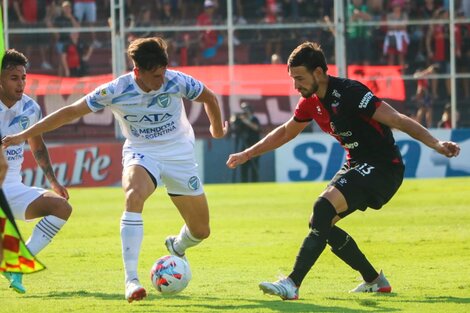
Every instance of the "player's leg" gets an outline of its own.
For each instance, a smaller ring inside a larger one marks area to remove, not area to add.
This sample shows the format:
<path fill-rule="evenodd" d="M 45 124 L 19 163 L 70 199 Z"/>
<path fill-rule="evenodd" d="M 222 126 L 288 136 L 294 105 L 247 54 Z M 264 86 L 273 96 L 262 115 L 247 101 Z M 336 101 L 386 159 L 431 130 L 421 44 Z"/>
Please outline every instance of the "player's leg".
<path fill-rule="evenodd" d="M 26 186 L 20 183 L 15 183 L 3 186 L 8 201 L 11 207 L 15 219 L 24 220 L 30 220 L 43 217 L 35 226 L 31 235 L 26 244 L 27 248 L 35 255 L 48 245 L 64 225 L 71 214 L 72 209 L 67 200 L 50 191 L 39 188 Z M 7 278 L 10 282 L 10 287 L 21 294 L 26 291 L 22 283 L 22 273 L 10 273 Z"/>
<path fill-rule="evenodd" d="M 163 166 L 162 177 L 172 201 L 175 205 L 183 218 L 185 222 L 177 236 L 169 236 L 165 242 L 166 246 L 170 253 L 175 255 L 184 256 L 186 249 L 197 245 L 210 234 L 209 219 L 209 210 L 203 187 L 198 176 L 198 166 L 194 159 L 188 159 L 188 160 L 168 162 L 164 162 Z"/>
<path fill-rule="evenodd" d="M 330 235 L 328 239 L 328 243 L 331 247 L 332 252 L 352 268 L 360 273 L 364 281 L 350 292 L 391 292 L 391 288 L 390 284 L 382 272 L 378 273 L 362 252 L 352 237 L 339 227 L 335 226 L 331 230 Z"/>
<path fill-rule="evenodd" d="M 368 207 L 379 209 L 395 194 L 401 184 L 403 177 L 403 167 L 401 163 L 385 165 L 381 164 L 365 164 L 360 164 L 348 171 L 339 175 L 333 179 L 331 184 L 335 186 L 342 192 L 347 200 L 348 206 L 354 209 L 349 209 L 339 214 L 343 218 L 357 209 L 364 210 Z M 328 243 L 331 247 L 332 252 L 352 268 L 358 271 L 364 279 L 363 283 L 353 290 L 353 292 L 391 292 L 391 287 L 382 272 L 378 273 L 360 249 L 352 237 L 343 230 L 335 225 L 330 232 Z"/>
<path fill-rule="evenodd" d="M 143 166 L 135 164 L 124 164 L 123 172 L 122 184 L 125 195 L 125 211 L 121 218 L 120 230 L 122 247 L 122 251 L 125 273 L 125 284 L 126 288 L 125 297 L 130 302 L 143 299 L 146 295 L 146 291 L 140 284 L 137 273 L 139 255 L 143 238 L 143 224 L 142 213 L 145 201 L 154 191 L 157 183 L 153 181 L 153 177 Z"/>
<path fill-rule="evenodd" d="M 337 214 L 345 210 L 347 206 L 344 198 L 340 192 L 335 188 L 331 186 L 323 192 L 314 205 L 313 210 L 313 219 L 311 219 L 310 230 L 308 234 L 305 238 L 297 256 L 292 272 L 285 278 L 273 283 L 266 282 L 262 282 L 259 286 L 262 291 L 266 293 L 279 296 L 285 300 L 294 300 L 298 299 L 298 289 L 307 274 L 325 248 L 331 229 L 332 225 L 337 219 Z"/>
<path fill-rule="evenodd" d="M 177 236 L 170 236 L 167 240 L 166 244 L 170 252 L 179 256 L 184 256 L 186 249 L 196 246 L 210 235 L 209 216 L 209 210 L 205 194 L 192 196 L 190 195 L 174 195 L 170 197 L 183 218 L 185 222 Z"/>
<path fill-rule="evenodd" d="M 46 247 L 65 224 L 72 212 L 72 208 L 67 200 L 53 192 L 47 191 L 40 196 L 31 203 L 26 210 L 25 215 L 26 220 L 30 220 L 36 218 L 43 217 L 35 226 L 31 236 L 27 241 L 26 245 L 32 254 L 36 255 Z"/>

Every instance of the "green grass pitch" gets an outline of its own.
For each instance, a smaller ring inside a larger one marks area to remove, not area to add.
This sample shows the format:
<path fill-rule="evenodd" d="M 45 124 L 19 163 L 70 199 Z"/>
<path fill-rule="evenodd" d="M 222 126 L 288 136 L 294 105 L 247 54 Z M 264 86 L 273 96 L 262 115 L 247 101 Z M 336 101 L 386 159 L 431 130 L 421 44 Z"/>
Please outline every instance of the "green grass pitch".
<path fill-rule="evenodd" d="M 112 313 L 117 312 L 328 312 L 470 312 L 470 178 L 448 179 L 406 180 L 396 196 L 381 211 L 356 212 L 338 224 L 352 235 L 377 269 L 382 268 L 393 286 L 392 294 L 349 294 L 348 291 L 359 283 L 359 275 L 326 249 L 305 280 L 300 292 L 301 300 L 292 302 L 264 295 L 258 289 L 258 282 L 275 280 L 279 274 L 289 273 L 300 245 L 308 230 L 307 222 L 314 201 L 327 183 L 299 183 L 283 184 L 267 183 L 205 186 L 211 209 L 211 238 L 187 252 L 194 276 L 187 289 L 175 296 L 162 296 L 152 288 L 148 270 L 158 257 L 167 254 L 163 242 L 166 235 L 178 233 L 183 221 L 162 188 L 147 201 L 144 213 L 144 238 L 139 265 L 141 281 L 150 294 L 146 300 L 130 304 L 124 299 L 123 268 L 120 249 L 119 224 L 123 208 L 123 192 L 118 188 L 69 189 L 74 212 L 68 223 L 54 240 L 38 257 L 49 267 L 41 273 L 25 276 L 24 281 L 28 293 L 19 295 L 7 288 L 7 281 L 0 277 L 0 313 L 45 312 L 49 313 L 82 312 Z M 28 237 L 35 223 L 19 222 L 24 237 Z"/>

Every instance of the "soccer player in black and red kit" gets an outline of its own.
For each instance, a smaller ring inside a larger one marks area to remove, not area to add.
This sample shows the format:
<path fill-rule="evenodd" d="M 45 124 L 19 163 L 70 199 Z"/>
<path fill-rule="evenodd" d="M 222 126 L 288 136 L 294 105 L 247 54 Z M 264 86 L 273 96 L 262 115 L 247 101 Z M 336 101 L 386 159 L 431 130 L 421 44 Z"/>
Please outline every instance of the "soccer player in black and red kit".
<path fill-rule="evenodd" d="M 252 158 L 279 147 L 296 137 L 314 119 L 323 131 L 335 137 L 347 151 L 347 160 L 315 202 L 310 220 L 310 230 L 303 243 L 297 256 L 292 272 L 286 277 L 275 282 L 263 282 L 258 286 L 266 293 L 279 296 L 285 300 L 298 300 L 298 289 L 306 275 L 328 244 L 335 255 L 361 274 L 364 281 L 351 292 L 391 292 L 391 286 L 382 272 L 378 273 L 361 251 L 352 237 L 336 225 L 336 222 L 358 209 L 363 211 L 367 208 L 379 209 L 391 199 L 401 185 L 404 174 L 404 164 L 390 128 L 401 130 L 439 153 L 449 157 L 457 157 L 461 148 L 456 143 L 449 141 L 441 141 L 433 137 L 427 129 L 405 115 L 398 112 L 385 102 L 376 97 L 365 85 L 353 80 L 329 76 L 325 57 L 318 43 L 306 42 L 294 49 L 288 60 L 288 70 L 296 89 L 302 96 L 298 103 L 292 118 L 272 131 L 257 143 L 241 152 L 230 155 L 227 162 L 228 168 L 234 168 Z"/>

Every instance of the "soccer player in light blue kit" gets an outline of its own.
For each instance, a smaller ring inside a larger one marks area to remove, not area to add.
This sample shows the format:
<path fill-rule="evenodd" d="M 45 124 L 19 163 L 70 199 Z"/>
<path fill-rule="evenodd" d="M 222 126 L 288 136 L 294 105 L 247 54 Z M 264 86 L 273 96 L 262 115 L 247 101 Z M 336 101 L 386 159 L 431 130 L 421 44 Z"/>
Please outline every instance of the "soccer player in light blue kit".
<path fill-rule="evenodd" d="M 37 163 L 42 169 L 54 192 L 41 188 L 27 186 L 22 183 L 21 168 L 24 158 L 24 147 L 26 138 L 18 141 L 3 150 L 8 164 L 8 169 L 2 187 L 3 191 L 10 206 L 15 219 L 29 221 L 43 217 L 36 225 L 31 236 L 26 243 L 27 247 L 34 256 L 47 246 L 70 217 L 72 208 L 67 201 L 69 197 L 67 190 L 57 180 L 52 167 L 47 148 L 40 134 L 28 137 L 28 144 Z M 0 79 L 0 134 L 5 135 L 14 135 L 26 129 L 41 119 L 42 115 L 39 105 L 32 99 L 23 93 L 26 82 L 26 67 L 28 60 L 23 54 L 13 49 L 8 49 L 3 57 L 2 61 Z M 22 282 L 22 273 L 2 273 L 8 280 L 12 289 L 19 293 L 25 293 L 26 290 Z"/>
<path fill-rule="evenodd" d="M 125 297 L 130 302 L 143 299 L 146 295 L 146 291 L 139 281 L 137 273 L 138 258 L 143 236 L 143 226 L 142 213 L 145 200 L 153 193 L 157 186 L 165 185 L 168 193 L 185 222 L 178 235 L 167 237 L 165 243 L 170 253 L 185 258 L 185 250 L 198 244 L 210 234 L 208 205 L 201 182 L 198 175 L 194 151 L 194 133 L 185 113 L 182 98 L 204 103 L 205 110 L 210 122 L 210 133 L 215 138 L 222 138 L 228 131 L 228 121 L 223 122 L 217 99 L 213 92 L 197 80 L 183 73 L 168 69 L 167 44 L 162 38 L 139 38 L 130 44 L 127 52 L 134 64 L 134 71 L 121 76 L 109 83 L 99 87 L 94 91 L 71 105 L 62 108 L 48 116 L 34 126 L 15 136 L 5 137 L 4 146 L 15 144 L 28 138 L 57 128 L 88 113 L 110 108 L 119 123 L 126 140 L 123 149 L 123 165 L 122 184 L 125 195 L 125 210 L 121 219 L 121 229 L 122 251 L 125 270 Z"/>

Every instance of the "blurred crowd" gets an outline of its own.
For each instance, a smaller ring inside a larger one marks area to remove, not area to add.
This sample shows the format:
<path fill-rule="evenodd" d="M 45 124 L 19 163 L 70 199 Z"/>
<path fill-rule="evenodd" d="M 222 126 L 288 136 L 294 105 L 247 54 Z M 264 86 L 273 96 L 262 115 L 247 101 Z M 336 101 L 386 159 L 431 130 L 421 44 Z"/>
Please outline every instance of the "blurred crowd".
<path fill-rule="evenodd" d="M 417 102 L 446 101 L 450 98 L 450 81 L 434 79 L 428 82 L 425 75 L 450 73 L 449 0 L 345 0 L 347 51 L 347 64 L 370 65 L 399 65 L 404 75 L 419 77 L 422 83 L 413 96 Z M 9 28 L 51 28 L 51 33 L 16 34 L 10 35 L 10 41 L 32 59 L 30 72 L 50 73 L 65 76 L 78 76 L 107 73 L 111 72 L 110 52 L 111 48 L 110 32 L 79 32 L 81 26 L 109 26 L 110 0 L 8 0 L 8 18 Z M 236 28 L 233 40 L 236 64 L 251 64 L 284 63 L 292 49 L 302 41 L 311 40 L 320 42 L 331 63 L 335 63 L 334 0 L 232 0 L 233 23 Z M 137 37 L 160 35 L 168 40 L 171 66 L 228 64 L 227 31 L 209 27 L 216 25 L 227 25 L 227 0 L 125 0 L 125 14 L 126 26 L 130 31 L 125 35 L 128 42 Z M 470 1 L 455 0 L 457 23 L 453 32 L 455 39 L 455 53 L 458 73 L 470 73 L 470 23 L 458 22 L 470 18 Z M 470 79 L 459 79 L 459 94 L 466 99 L 470 98 Z M 159 31 L 159 27 L 181 27 L 185 29 Z M 314 23 L 308 27 L 296 26 L 292 23 Z M 62 28 L 70 28 L 78 31 L 66 32 L 56 31 Z M 442 23 L 428 24 L 429 20 L 442 20 Z M 202 26 L 204 30 L 187 28 L 187 26 Z M 408 88 L 415 89 L 415 82 Z M 287 23 L 293 27 L 284 27 Z"/>

